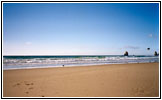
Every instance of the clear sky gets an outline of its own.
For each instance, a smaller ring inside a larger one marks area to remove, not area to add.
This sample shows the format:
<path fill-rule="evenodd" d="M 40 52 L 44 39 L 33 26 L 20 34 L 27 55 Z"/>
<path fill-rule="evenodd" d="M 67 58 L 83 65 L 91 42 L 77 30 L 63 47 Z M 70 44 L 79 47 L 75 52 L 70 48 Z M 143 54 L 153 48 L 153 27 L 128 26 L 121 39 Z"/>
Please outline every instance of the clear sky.
<path fill-rule="evenodd" d="M 122 54 L 126 51 L 128 51 L 130 55 L 141 55 L 154 54 L 154 51 L 159 51 L 159 3 L 32 3 L 4 3 L 3 6 L 3 54 L 6 55 L 118 55 Z M 146 50 L 149 46 L 150 51 Z"/>

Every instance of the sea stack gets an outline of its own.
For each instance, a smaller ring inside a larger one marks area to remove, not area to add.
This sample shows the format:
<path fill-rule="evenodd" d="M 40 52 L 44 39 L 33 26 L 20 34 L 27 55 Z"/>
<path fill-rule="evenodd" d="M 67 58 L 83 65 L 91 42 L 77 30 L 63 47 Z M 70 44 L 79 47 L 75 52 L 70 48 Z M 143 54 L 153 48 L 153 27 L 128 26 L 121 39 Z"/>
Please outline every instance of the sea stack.
<path fill-rule="evenodd" d="M 124 54 L 124 56 L 128 56 L 128 52 L 126 51 Z"/>
<path fill-rule="evenodd" d="M 155 50 L 154 56 L 158 56 L 158 54 Z"/>

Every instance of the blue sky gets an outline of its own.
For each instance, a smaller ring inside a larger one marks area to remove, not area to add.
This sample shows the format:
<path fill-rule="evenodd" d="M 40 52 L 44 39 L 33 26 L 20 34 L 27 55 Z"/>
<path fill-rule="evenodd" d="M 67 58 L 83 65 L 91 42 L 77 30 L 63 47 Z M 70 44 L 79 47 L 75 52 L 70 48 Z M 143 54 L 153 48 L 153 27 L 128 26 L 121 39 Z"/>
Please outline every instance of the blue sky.
<path fill-rule="evenodd" d="M 159 3 L 32 3 L 4 3 L 3 6 L 3 54 L 6 55 L 118 55 L 122 54 L 126 51 L 133 55 L 141 55 L 154 54 L 154 51 L 159 51 Z M 151 48 L 149 52 L 147 49 L 148 47 Z"/>

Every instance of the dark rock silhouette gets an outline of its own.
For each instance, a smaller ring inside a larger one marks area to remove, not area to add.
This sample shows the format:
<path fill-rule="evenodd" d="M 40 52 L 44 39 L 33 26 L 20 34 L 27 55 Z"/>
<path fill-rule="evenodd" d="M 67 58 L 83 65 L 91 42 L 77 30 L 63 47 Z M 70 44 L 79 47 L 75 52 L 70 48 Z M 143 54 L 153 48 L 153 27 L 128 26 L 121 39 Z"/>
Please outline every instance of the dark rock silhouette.
<path fill-rule="evenodd" d="M 126 51 L 124 54 L 124 56 L 128 56 L 128 52 Z"/>
<path fill-rule="evenodd" d="M 158 54 L 155 50 L 154 56 L 158 56 Z"/>
<path fill-rule="evenodd" d="M 150 48 L 147 48 L 147 50 L 150 50 Z"/>

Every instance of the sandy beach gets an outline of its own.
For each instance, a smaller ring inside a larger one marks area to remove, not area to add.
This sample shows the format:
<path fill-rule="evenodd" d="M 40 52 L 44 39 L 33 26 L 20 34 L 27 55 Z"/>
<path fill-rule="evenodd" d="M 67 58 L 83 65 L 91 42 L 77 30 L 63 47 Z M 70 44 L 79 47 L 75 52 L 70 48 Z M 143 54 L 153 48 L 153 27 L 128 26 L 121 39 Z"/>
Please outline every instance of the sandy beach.
<path fill-rule="evenodd" d="M 159 64 L 157 63 L 141 63 L 139 64 L 116 64 L 88 66 L 74 67 L 47 68 L 28 69 L 10 70 L 4 70 L 3 73 L 3 96 L 6 97 L 158 97 L 159 95 Z"/>

